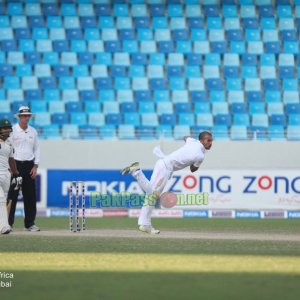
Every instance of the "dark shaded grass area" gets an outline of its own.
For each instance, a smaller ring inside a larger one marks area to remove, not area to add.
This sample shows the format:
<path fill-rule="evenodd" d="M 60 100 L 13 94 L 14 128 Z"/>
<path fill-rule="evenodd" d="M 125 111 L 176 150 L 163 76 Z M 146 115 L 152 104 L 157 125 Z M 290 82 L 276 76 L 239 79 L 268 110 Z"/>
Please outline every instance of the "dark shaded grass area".
<path fill-rule="evenodd" d="M 83 237 L 78 234 L 73 237 L 41 237 L 36 234 L 32 236 L 9 236 L 1 238 L 0 249 L 1 252 L 43 252 L 47 253 L 55 252 L 90 253 L 155 253 L 178 254 L 210 254 L 241 255 L 263 255 L 268 256 L 272 255 L 281 256 L 300 256 L 300 242 L 274 241 L 260 241 L 228 240 L 172 239 L 138 238 L 111 238 Z"/>
<path fill-rule="evenodd" d="M 289 300 L 299 299 L 299 289 L 300 275 L 291 275 L 260 273 L 253 273 L 249 274 L 241 273 L 161 273 L 157 272 L 149 273 L 136 273 L 126 272 L 122 273 L 102 272 L 62 272 L 36 272 L 14 271 L 13 287 L 0 290 L 2 300 L 18 299 L 45 300 L 61 299 L 66 300 L 78 300 L 87 299 L 91 300 L 116 299 L 120 300 L 125 299 L 137 300 L 170 299 L 174 300 L 181 299 L 212 299 L 216 300 L 220 299 L 235 299 L 239 300 L 268 299 L 272 300 L 281 299 Z"/>
<path fill-rule="evenodd" d="M 300 233 L 300 219 L 205 219 L 193 218 L 171 219 L 165 219 L 153 218 L 153 225 L 161 230 L 188 231 L 223 232 L 241 232 L 274 233 L 282 233 L 291 234 Z M 124 217 L 125 218 L 87 218 L 87 228 L 94 229 L 137 229 L 137 219 Z M 53 217 L 51 218 L 38 218 L 36 224 L 42 228 L 55 229 L 68 229 L 68 218 Z M 18 228 L 23 228 L 23 219 L 17 217 L 15 227 Z"/>

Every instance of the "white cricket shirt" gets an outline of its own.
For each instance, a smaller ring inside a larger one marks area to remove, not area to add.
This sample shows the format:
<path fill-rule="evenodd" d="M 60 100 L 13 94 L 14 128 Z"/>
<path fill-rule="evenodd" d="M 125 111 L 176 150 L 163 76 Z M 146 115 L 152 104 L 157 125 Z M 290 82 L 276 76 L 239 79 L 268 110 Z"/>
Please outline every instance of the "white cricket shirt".
<path fill-rule="evenodd" d="M 34 160 L 34 164 L 39 164 L 40 158 L 40 149 L 38 141 L 37 133 L 36 129 L 28 125 L 28 129 L 24 130 L 18 125 L 20 124 L 17 124 L 13 126 L 13 131 L 11 135 L 11 137 L 14 149 L 14 156 L 15 160 L 22 161 L 30 161 Z"/>
<path fill-rule="evenodd" d="M 185 145 L 168 155 L 163 159 L 168 169 L 174 171 L 181 170 L 189 166 L 194 165 L 195 167 L 199 167 L 203 161 L 205 156 L 205 149 L 204 147 L 199 141 L 192 138 L 187 138 Z"/>
<path fill-rule="evenodd" d="M 10 157 L 14 157 L 13 148 L 12 144 L 7 139 L 6 141 L 0 140 L 0 172 L 1 174 L 5 174 L 7 173 L 9 168 L 9 164 L 8 161 Z"/>

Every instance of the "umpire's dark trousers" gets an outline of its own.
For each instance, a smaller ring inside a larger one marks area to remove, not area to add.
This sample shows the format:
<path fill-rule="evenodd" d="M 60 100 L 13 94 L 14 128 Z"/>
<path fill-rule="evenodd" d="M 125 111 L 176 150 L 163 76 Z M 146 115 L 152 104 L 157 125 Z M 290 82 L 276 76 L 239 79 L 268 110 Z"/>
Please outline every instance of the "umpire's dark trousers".
<path fill-rule="evenodd" d="M 24 206 L 24 211 L 25 215 L 24 224 L 25 228 L 29 228 L 31 226 L 35 224 L 36 212 L 36 200 L 35 183 L 35 179 L 31 179 L 30 172 L 34 165 L 34 161 L 16 161 L 16 165 L 19 172 L 23 179 L 22 184 L 22 190 Z M 9 189 L 13 189 L 9 191 L 8 195 L 11 195 L 12 204 L 9 216 L 9 225 L 13 226 L 14 222 L 15 213 L 19 192 L 19 190 L 15 191 L 13 186 Z"/>

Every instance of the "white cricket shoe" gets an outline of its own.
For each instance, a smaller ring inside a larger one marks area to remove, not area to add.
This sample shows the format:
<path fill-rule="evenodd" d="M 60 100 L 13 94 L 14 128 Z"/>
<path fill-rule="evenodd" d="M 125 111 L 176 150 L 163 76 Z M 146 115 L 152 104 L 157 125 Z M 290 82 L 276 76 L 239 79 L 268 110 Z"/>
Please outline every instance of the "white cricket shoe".
<path fill-rule="evenodd" d="M 9 226 L 4 226 L 1 230 L 1 234 L 9 234 L 12 230 L 10 226 L 8 225 Z"/>
<path fill-rule="evenodd" d="M 136 163 L 133 163 L 129 166 L 128 166 L 121 170 L 121 174 L 123 175 L 128 174 L 132 174 L 139 169 L 139 162 L 134 162 Z"/>
<path fill-rule="evenodd" d="M 145 233 L 154 234 L 159 234 L 160 232 L 160 230 L 158 230 L 152 227 L 153 226 L 148 226 L 140 225 L 139 228 L 140 231 Z"/>
<path fill-rule="evenodd" d="M 25 227 L 24 230 L 25 231 L 37 232 L 40 231 L 40 228 L 35 225 L 33 225 L 28 228 Z"/>

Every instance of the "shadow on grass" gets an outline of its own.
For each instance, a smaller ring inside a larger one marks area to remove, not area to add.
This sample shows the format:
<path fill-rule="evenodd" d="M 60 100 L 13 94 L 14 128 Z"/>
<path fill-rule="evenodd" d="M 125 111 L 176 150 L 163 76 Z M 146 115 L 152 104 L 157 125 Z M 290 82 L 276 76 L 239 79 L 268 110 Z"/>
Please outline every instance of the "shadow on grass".
<path fill-rule="evenodd" d="M 175 219 L 161 218 L 163 219 L 155 218 L 153 220 L 153 225 L 162 230 L 184 231 L 227 232 L 236 233 L 234 232 L 271 233 L 300 234 L 300 219 L 209 219 L 189 218 Z M 122 218 L 87 218 L 87 227 L 91 229 L 137 229 L 137 219 L 133 218 L 124 217 Z M 37 225 L 44 229 L 63 229 L 67 230 L 69 222 L 68 218 L 63 217 L 41 218 L 41 217 L 36 220 Z M 23 228 L 23 218 L 16 218 L 15 228 Z"/>
<path fill-rule="evenodd" d="M 179 299 L 211 299 L 215 300 L 222 299 L 239 299 L 247 300 L 260 299 L 269 300 L 283 299 L 287 300 L 294 299 L 299 299 L 299 286 L 300 276 L 296 276 L 280 274 L 254 273 L 249 274 L 241 273 L 192 273 L 185 274 L 173 273 L 132 273 L 126 272 L 122 273 L 104 272 L 36 272 L 14 271 L 13 288 L 0 288 L 1 300 L 13 300 L 25 299 L 38 300 L 42 299 L 47 300 L 59 299 L 68 300 L 80 300 L 84 299 L 93 300 L 111 299 L 126 300 L 170 299 L 174 300 Z"/>
<path fill-rule="evenodd" d="M 203 254 L 248 255 L 264 255 L 269 256 L 273 255 L 280 256 L 300 256 L 300 242 L 274 241 L 256 241 L 234 240 L 226 240 L 172 239 L 157 239 L 154 237 L 140 239 L 132 238 L 112 238 L 90 237 L 82 237 L 78 236 L 72 237 L 50 237 L 34 235 L 32 236 L 11 236 L 1 237 L 0 252 L 40 252 L 49 253 L 53 252 L 72 253 L 144 253 L 189 254 Z"/>

